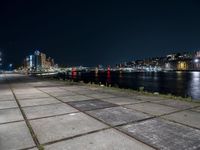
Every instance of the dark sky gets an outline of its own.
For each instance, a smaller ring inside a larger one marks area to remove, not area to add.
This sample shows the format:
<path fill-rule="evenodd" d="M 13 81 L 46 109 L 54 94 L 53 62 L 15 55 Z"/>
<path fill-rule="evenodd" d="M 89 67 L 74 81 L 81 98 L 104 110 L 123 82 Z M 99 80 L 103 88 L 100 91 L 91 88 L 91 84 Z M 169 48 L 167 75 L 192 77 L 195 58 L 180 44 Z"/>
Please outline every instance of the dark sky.
<path fill-rule="evenodd" d="M 131 0 L 128 1 L 124 0 L 119 1 L 101 0 L 46 0 L 5 0 L 7 1 L 0 0 L 0 47 L 4 52 L 4 58 L 10 63 L 21 63 L 24 57 L 29 54 L 33 53 L 34 49 L 38 48 L 42 51 L 55 58 L 55 62 L 71 65 L 79 65 L 114 64 L 125 61 L 147 57 L 160 56 L 173 52 L 182 51 L 191 51 L 200 49 L 200 4 L 199 0 Z"/>

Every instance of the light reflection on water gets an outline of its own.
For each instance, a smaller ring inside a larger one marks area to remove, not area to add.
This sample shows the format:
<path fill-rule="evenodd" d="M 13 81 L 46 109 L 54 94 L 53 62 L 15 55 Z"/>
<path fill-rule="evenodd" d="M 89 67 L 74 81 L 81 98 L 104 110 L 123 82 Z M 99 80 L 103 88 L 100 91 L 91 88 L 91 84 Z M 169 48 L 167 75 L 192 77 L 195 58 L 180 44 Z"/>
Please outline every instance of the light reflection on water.
<path fill-rule="evenodd" d="M 195 98 L 199 98 L 200 90 L 200 72 L 191 72 L 190 89 L 189 87 L 190 91 L 190 95 Z"/>
<path fill-rule="evenodd" d="M 129 88 L 137 90 L 139 87 L 143 86 L 146 91 L 163 93 L 166 94 L 171 94 L 184 97 L 188 97 L 189 96 L 195 99 L 199 99 L 200 101 L 200 72 L 184 72 L 179 71 L 175 72 L 164 72 L 152 73 L 138 72 L 130 73 L 110 72 L 98 73 L 98 75 L 95 74 L 95 72 L 86 73 L 82 73 L 80 76 L 76 76 L 76 80 L 82 80 L 86 82 L 93 82 L 97 83 L 101 82 L 103 84 L 108 85 L 117 86 L 121 88 Z M 73 78 L 75 78 L 74 75 Z"/>

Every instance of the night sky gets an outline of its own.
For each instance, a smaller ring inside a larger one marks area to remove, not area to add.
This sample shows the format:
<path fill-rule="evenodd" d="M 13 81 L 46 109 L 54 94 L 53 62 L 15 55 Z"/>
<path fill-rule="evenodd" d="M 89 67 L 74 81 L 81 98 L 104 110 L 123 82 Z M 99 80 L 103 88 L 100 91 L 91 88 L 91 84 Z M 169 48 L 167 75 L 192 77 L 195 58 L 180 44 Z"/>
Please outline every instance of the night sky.
<path fill-rule="evenodd" d="M 95 66 L 98 64 L 108 65 L 107 64 L 113 65 L 125 61 L 155 56 L 163 56 L 169 53 L 180 51 L 192 51 L 200 49 L 200 2 L 196 0 L 132 0 L 128 1 L 124 0 L 119 1 L 117 0 L 110 1 L 110 0 L 59 0 L 17 0 L 13 1 L 9 0 L 4 1 L 0 0 L 0 48 L 4 53 L 4 59 L 7 63 L 20 64 L 25 56 L 33 53 L 34 49 L 39 49 L 50 56 L 54 57 L 56 62 L 60 64 L 76 65 Z"/>

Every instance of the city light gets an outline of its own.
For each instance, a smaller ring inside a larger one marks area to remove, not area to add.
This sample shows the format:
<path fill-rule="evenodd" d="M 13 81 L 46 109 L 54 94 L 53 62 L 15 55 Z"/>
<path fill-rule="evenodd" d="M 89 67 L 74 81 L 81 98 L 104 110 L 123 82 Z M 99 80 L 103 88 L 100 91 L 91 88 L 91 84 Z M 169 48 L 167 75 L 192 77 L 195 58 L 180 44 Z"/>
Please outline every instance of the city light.
<path fill-rule="evenodd" d="M 194 61 L 196 63 L 200 62 L 198 61 L 200 60 L 196 58 Z"/>

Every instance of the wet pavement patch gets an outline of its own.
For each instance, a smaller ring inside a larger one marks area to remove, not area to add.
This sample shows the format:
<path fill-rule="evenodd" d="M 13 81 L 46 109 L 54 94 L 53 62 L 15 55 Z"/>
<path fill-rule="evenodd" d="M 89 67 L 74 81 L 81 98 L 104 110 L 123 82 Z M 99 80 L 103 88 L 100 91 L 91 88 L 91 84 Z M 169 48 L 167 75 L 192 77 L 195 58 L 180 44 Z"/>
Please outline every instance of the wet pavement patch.
<path fill-rule="evenodd" d="M 86 112 L 94 117 L 99 119 L 108 124 L 113 125 L 111 126 L 119 125 L 135 121 L 143 120 L 144 119 L 152 117 L 141 112 L 136 111 L 122 107 L 112 107 L 110 108 L 100 109 Z"/>
<path fill-rule="evenodd" d="M 118 128 L 131 136 L 148 144 L 158 148 L 158 149 L 169 150 L 199 150 L 200 148 L 200 130 L 195 129 L 175 123 L 161 119 L 151 119 L 153 120 L 149 120 L 120 127 Z"/>
<path fill-rule="evenodd" d="M 68 104 L 82 111 L 87 111 L 97 109 L 105 108 L 110 107 L 114 107 L 118 105 L 107 102 L 95 99 L 92 100 L 78 101 L 68 102 Z"/>

